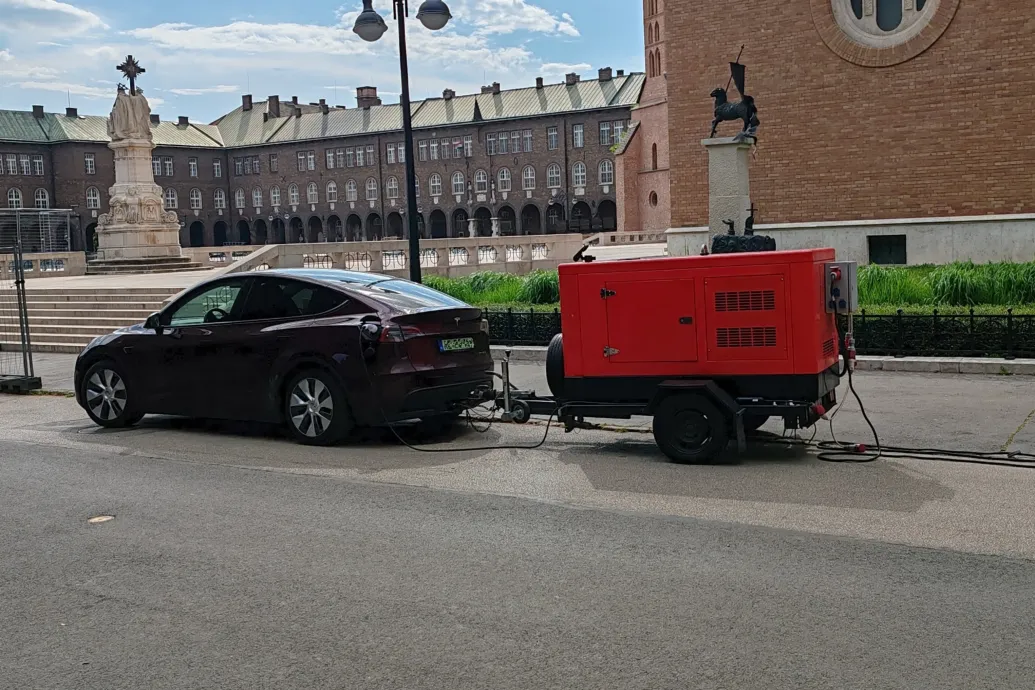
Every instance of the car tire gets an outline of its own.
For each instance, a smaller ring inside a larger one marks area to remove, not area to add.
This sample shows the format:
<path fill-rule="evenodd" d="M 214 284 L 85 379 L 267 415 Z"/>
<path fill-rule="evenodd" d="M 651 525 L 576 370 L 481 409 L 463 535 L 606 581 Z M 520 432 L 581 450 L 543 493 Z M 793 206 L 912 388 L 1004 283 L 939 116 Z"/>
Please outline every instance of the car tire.
<path fill-rule="evenodd" d="M 120 367 L 108 359 L 94 364 L 86 371 L 81 383 L 79 395 L 87 414 L 95 424 L 107 428 L 123 428 L 135 425 L 144 416 L 135 405 L 132 387 L 124 376 Z"/>
<path fill-rule="evenodd" d="M 699 394 L 681 394 L 668 397 L 661 402 L 655 413 L 653 425 L 654 438 L 660 449 L 674 462 L 684 464 L 703 464 L 713 462 L 725 449 L 729 441 L 728 423 L 724 414 L 707 398 Z"/>
<path fill-rule="evenodd" d="M 564 399 L 564 389 L 565 379 L 563 345 L 563 334 L 557 334 L 551 340 L 547 349 L 546 362 L 546 375 L 549 388 L 554 398 L 559 400 Z"/>
<path fill-rule="evenodd" d="M 284 419 L 289 433 L 293 440 L 304 445 L 321 446 L 332 446 L 344 439 L 355 427 L 344 389 L 330 373 L 319 369 L 311 369 L 300 372 L 290 379 L 284 390 Z"/>

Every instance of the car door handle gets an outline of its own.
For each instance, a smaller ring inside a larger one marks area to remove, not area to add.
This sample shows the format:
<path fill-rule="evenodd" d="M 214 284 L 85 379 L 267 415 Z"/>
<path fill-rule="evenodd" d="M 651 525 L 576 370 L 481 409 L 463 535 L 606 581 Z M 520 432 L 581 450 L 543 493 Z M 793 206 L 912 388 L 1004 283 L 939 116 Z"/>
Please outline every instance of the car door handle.
<path fill-rule="evenodd" d="M 693 325 L 693 317 L 689 316 L 684 316 L 679 319 L 679 323 L 682 325 Z"/>

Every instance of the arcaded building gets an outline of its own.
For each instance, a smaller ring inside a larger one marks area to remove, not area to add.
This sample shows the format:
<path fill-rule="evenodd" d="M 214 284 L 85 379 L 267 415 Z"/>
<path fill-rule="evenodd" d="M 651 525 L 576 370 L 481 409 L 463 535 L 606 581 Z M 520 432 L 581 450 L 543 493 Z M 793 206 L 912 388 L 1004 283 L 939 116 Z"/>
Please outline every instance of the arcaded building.
<path fill-rule="evenodd" d="M 382 104 L 374 87 L 358 88 L 356 108 L 270 97 L 262 102 L 243 95 L 241 106 L 210 125 L 152 115 L 154 181 L 163 188 L 166 208 L 180 215 L 182 246 L 211 246 L 398 237 L 404 234 L 406 205 L 405 156 L 413 155 L 418 179 L 418 223 L 426 237 L 466 236 L 473 228 L 478 235 L 609 231 L 617 227 L 615 144 L 623 139 L 646 76 L 603 67 L 591 80 L 569 73 L 564 82 L 504 90 L 499 84 L 483 87 L 480 94 L 458 95 L 447 89 L 441 97 L 413 102 L 414 150 L 404 148 L 400 105 Z M 34 106 L 33 111 L 0 111 L 0 207 L 72 209 L 79 225 L 78 243 L 92 248 L 96 218 L 107 209 L 108 188 L 115 182 L 105 116 L 79 114 L 74 108 L 58 115 Z"/>
<path fill-rule="evenodd" d="M 748 93 L 756 98 L 762 125 L 751 165 L 751 194 L 759 217 L 784 248 L 824 242 L 860 260 L 902 263 L 1035 258 L 1035 134 L 1029 124 L 1035 100 L 1035 17 L 1030 0 L 758 0 L 748 3 L 700 3 L 648 0 L 645 7 L 657 10 L 664 39 L 660 68 L 668 90 L 671 227 L 690 228 L 708 225 L 707 154 L 700 141 L 707 136 L 714 106 L 708 92 L 728 82 L 729 66 L 742 47 Z M 738 124 L 725 123 L 720 133 L 734 134 Z M 647 92 L 652 81 L 648 64 Z"/>

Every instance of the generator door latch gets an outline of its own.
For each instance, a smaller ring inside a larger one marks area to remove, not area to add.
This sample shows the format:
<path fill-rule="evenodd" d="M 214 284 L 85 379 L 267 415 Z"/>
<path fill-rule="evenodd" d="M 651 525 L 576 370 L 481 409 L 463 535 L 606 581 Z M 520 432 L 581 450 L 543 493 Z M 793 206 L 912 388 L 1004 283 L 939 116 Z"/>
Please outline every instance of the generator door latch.
<path fill-rule="evenodd" d="M 601 299 L 606 299 L 609 297 L 615 296 L 616 292 L 612 290 L 606 288 L 602 288 L 600 292 Z"/>
<path fill-rule="evenodd" d="M 679 323 L 682 325 L 693 325 L 693 317 L 689 316 L 684 316 L 679 319 Z"/>
<path fill-rule="evenodd" d="M 609 358 L 615 355 L 619 354 L 619 350 L 610 347 L 604 346 L 604 357 Z"/>

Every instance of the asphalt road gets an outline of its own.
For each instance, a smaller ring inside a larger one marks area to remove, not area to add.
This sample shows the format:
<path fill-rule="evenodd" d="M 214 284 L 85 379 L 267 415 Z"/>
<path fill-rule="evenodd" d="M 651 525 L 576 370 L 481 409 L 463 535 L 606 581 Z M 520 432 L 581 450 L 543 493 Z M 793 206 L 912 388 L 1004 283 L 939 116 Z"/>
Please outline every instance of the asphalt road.
<path fill-rule="evenodd" d="M 735 466 L 691 467 L 666 463 L 643 430 L 551 432 L 540 448 L 520 450 L 541 440 L 544 427 L 495 425 L 483 435 L 467 431 L 422 446 L 442 453 L 421 453 L 374 434 L 335 449 L 300 449 L 266 428 L 149 418 L 137 429 L 113 433 L 94 428 L 70 398 L 0 396 L 0 689 L 235 688 L 697 688 L 742 690 L 756 688 L 1035 688 L 1035 524 L 1030 520 L 1035 471 L 901 460 L 851 466 L 824 464 L 804 450 L 755 446 Z M 1030 382 L 1023 378 L 861 374 L 855 382 L 887 443 L 1035 450 Z M 852 407 L 837 418 L 840 437 L 863 439 L 867 428 Z M 108 514 L 115 520 L 91 526 L 87 518 Z"/>

